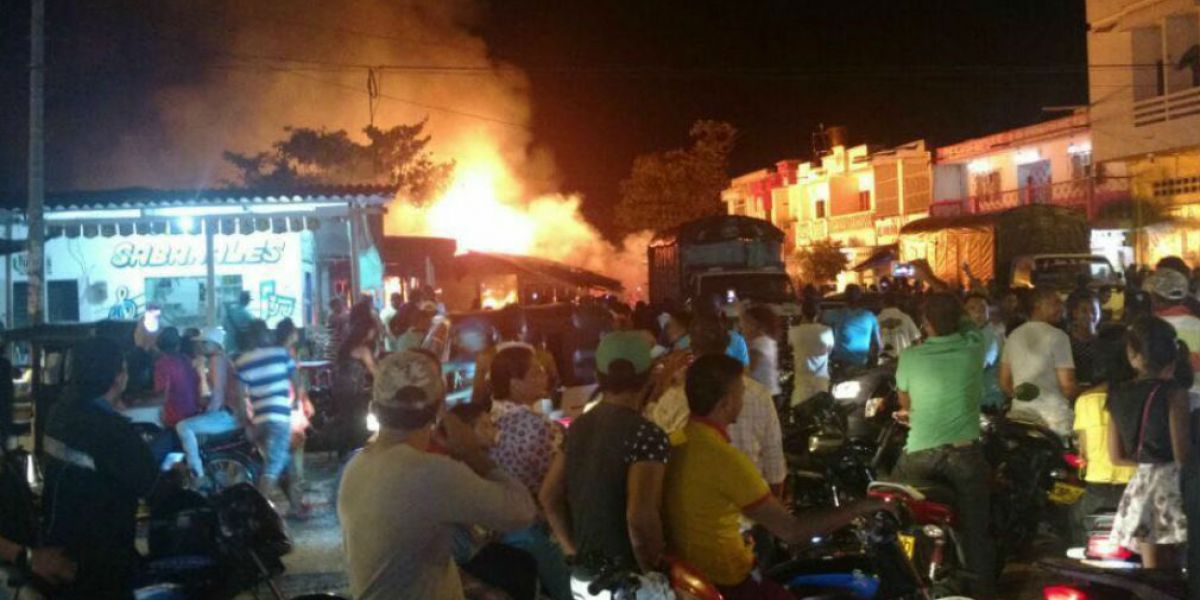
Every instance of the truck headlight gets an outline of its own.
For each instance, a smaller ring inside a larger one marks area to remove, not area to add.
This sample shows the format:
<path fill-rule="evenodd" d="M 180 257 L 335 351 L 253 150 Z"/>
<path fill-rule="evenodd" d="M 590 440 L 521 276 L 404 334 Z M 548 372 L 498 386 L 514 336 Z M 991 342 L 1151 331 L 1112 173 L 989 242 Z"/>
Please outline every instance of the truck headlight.
<path fill-rule="evenodd" d="M 380 430 L 380 426 L 377 417 L 372 413 L 368 413 L 365 421 L 366 427 L 368 432 L 372 433 L 376 433 Z"/>

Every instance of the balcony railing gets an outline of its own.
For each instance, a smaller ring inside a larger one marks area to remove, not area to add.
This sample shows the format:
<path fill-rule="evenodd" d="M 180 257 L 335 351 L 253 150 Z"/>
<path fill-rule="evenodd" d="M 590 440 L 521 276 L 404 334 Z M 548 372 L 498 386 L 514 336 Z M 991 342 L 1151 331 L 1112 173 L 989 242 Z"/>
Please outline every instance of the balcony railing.
<path fill-rule="evenodd" d="M 1114 202 L 1124 201 L 1130 198 L 1129 180 L 1125 178 L 1087 178 L 980 195 L 957 199 L 937 201 L 930 206 L 930 216 L 953 216 L 993 212 L 1033 204 L 1049 204 L 1082 210 L 1091 219 L 1105 206 Z"/>
<path fill-rule="evenodd" d="M 1193 115 L 1200 115 L 1200 86 L 1185 90 L 1134 102 L 1133 117 L 1135 127 L 1147 126 Z"/>

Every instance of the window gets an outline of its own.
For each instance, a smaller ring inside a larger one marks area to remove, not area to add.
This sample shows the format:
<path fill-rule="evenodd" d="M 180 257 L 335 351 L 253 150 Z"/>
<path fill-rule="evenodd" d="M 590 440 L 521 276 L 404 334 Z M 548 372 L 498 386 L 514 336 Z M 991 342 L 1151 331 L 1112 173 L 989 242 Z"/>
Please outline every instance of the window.
<path fill-rule="evenodd" d="M 978 202 L 985 204 L 999 199 L 1001 190 L 1000 175 L 998 171 L 991 171 L 989 172 L 976 174 L 973 178 L 974 192 Z"/>
<path fill-rule="evenodd" d="M 169 325 L 182 328 L 189 327 L 204 327 L 206 320 L 206 302 L 205 277 L 168 277 L 164 278 L 145 278 L 145 296 L 148 302 L 156 302 L 161 306 L 164 322 Z M 224 306 L 237 301 L 242 289 L 242 280 L 240 275 L 224 275 L 216 277 L 216 300 L 218 313 L 222 313 Z"/>
<path fill-rule="evenodd" d="M 822 199 L 818 199 L 815 203 L 815 217 L 818 219 L 822 219 L 826 217 L 826 202 Z"/>
<path fill-rule="evenodd" d="M 1091 152 L 1080 152 L 1070 154 L 1072 179 L 1084 179 L 1092 177 L 1094 174 Z"/>
<path fill-rule="evenodd" d="M 46 282 L 46 304 L 43 308 L 46 322 L 50 323 L 59 322 L 78 322 L 80 317 L 78 284 L 77 280 L 52 280 Z M 12 287 L 13 315 L 13 328 L 29 326 L 30 322 L 27 307 L 29 288 L 28 282 L 14 282 Z"/>
<path fill-rule="evenodd" d="M 871 194 L 870 190 L 860 190 L 858 196 L 858 209 L 860 212 L 865 211 L 869 211 L 871 208 Z"/>
<path fill-rule="evenodd" d="M 1200 193 L 1200 176 L 1188 177 L 1165 179 L 1153 182 L 1152 187 L 1154 197 L 1170 197 L 1174 196 Z"/>

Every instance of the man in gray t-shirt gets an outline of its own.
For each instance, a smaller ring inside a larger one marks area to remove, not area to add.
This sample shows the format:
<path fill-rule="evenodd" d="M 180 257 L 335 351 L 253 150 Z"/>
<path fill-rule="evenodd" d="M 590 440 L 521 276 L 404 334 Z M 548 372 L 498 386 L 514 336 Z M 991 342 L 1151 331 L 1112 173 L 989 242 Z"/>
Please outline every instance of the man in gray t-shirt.
<path fill-rule="evenodd" d="M 462 600 L 464 596 L 459 573 L 451 555 L 453 533 L 458 525 L 477 525 L 500 533 L 527 527 L 536 519 L 537 507 L 526 487 L 494 464 L 472 430 L 452 413 L 442 420 L 444 434 L 435 441 L 433 425 L 445 396 L 439 363 L 427 354 L 404 350 L 388 356 L 380 364 L 373 391 L 372 410 L 382 426 L 379 435 L 347 465 L 338 494 L 338 515 L 342 525 L 352 597 L 360 599 Z"/>

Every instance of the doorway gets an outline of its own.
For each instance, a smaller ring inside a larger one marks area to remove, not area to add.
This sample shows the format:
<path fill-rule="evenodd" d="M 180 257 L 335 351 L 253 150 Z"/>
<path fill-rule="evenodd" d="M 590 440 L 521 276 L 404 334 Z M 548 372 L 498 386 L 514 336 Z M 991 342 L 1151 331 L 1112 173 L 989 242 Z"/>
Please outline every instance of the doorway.
<path fill-rule="evenodd" d="M 1040 160 L 1035 162 L 1019 165 L 1017 170 L 1020 195 L 1023 205 L 1034 204 L 1048 204 L 1051 200 L 1051 173 L 1049 160 Z"/>

